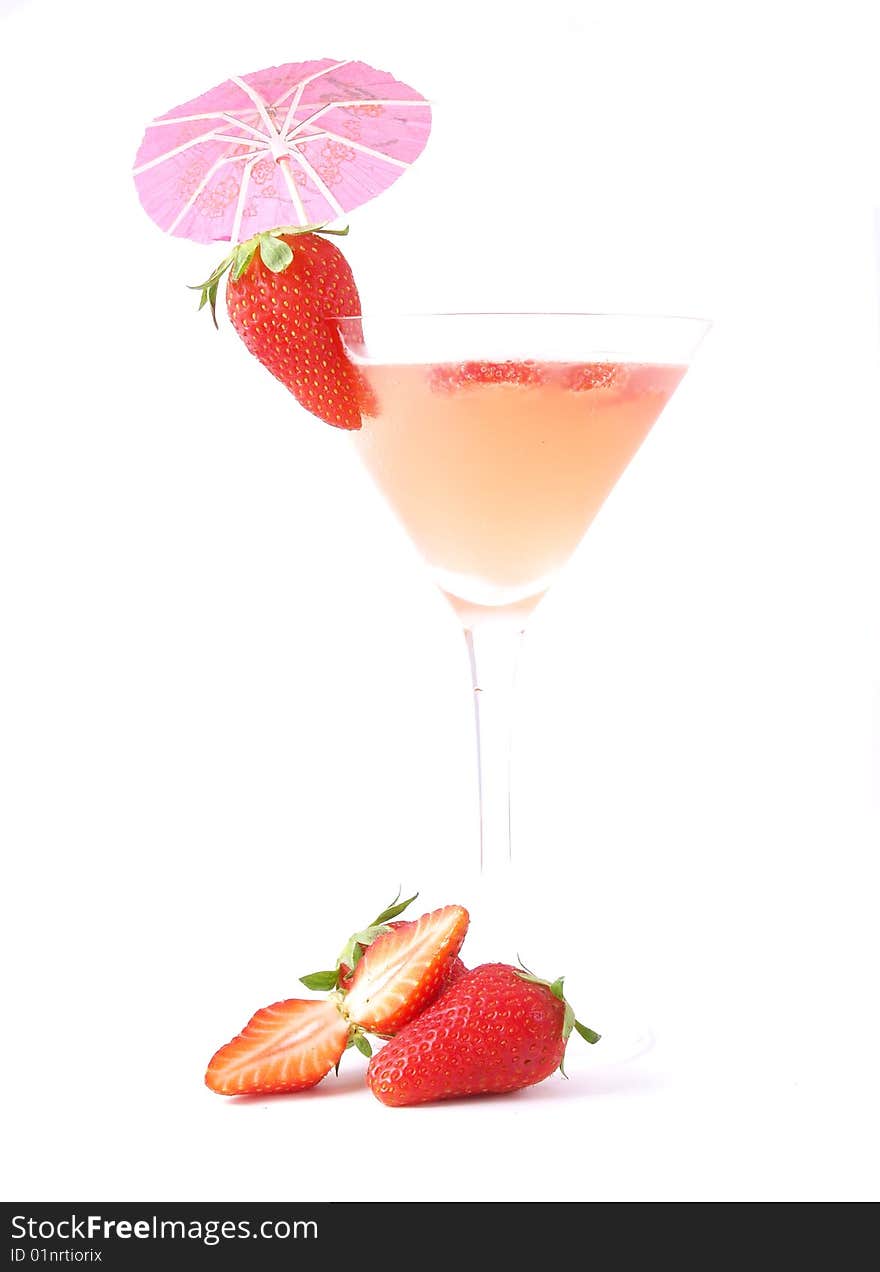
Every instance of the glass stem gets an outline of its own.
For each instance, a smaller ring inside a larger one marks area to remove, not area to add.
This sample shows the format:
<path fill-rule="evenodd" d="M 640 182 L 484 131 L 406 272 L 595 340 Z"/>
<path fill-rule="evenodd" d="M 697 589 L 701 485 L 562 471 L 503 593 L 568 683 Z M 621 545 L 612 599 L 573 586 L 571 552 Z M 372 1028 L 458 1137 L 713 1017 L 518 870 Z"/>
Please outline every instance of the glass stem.
<path fill-rule="evenodd" d="M 511 864 L 510 776 L 515 675 L 523 634 L 521 627 L 500 622 L 486 622 L 464 630 L 471 666 L 475 703 L 481 831 L 481 872 L 485 875 L 503 873 Z"/>

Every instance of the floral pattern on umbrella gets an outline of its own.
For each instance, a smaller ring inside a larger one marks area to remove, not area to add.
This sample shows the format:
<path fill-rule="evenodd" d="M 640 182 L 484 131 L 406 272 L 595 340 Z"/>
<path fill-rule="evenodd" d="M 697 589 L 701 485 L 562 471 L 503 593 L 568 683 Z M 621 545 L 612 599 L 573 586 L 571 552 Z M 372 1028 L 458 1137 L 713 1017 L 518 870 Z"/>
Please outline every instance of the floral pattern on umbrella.
<path fill-rule="evenodd" d="M 166 233 L 200 242 L 237 241 L 277 226 L 317 224 L 335 220 L 388 188 L 418 157 L 428 140 L 431 124 L 430 104 L 409 86 L 361 62 L 324 60 L 278 66 L 231 79 L 155 119 L 148 126 L 135 160 L 134 179 L 144 209 Z"/>

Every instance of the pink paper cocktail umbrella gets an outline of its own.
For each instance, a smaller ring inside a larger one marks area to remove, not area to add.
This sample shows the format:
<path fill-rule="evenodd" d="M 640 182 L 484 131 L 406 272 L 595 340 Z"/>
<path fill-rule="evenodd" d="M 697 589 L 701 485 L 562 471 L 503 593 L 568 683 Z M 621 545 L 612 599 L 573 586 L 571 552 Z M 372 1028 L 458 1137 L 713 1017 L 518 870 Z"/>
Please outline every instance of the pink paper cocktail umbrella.
<path fill-rule="evenodd" d="M 430 105 L 420 94 L 392 77 L 361 62 L 326 59 L 274 67 L 230 79 L 155 119 L 148 127 L 135 159 L 134 178 L 142 205 L 165 232 L 199 242 L 238 241 L 277 226 L 322 223 L 336 219 L 388 188 L 417 158 L 427 142 L 431 124 Z"/>

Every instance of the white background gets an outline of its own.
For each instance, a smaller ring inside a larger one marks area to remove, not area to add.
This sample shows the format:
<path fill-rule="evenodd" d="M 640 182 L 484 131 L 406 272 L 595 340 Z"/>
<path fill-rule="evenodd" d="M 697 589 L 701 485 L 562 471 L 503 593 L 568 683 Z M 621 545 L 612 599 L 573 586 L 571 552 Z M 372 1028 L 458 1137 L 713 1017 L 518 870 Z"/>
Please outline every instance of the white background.
<path fill-rule="evenodd" d="M 157 0 L 149 6 L 9 0 L 0 5 L 2 433 L 0 437 L 0 695 L 5 1003 L 3 1195 L 11 1199 L 767 1199 L 863 1199 L 876 1196 L 876 834 L 871 716 L 877 688 L 877 295 L 873 229 L 880 123 L 871 4 L 510 3 L 242 4 Z M 208 273 L 217 252 L 164 237 L 139 208 L 128 171 L 147 120 L 235 72 L 324 56 L 361 58 L 410 82 L 435 102 L 434 135 L 420 163 L 381 199 L 353 214 L 347 247 L 366 307 L 389 309 L 621 309 L 708 314 L 716 325 L 692 372 L 533 623 L 522 668 L 514 814 L 520 874 L 515 933 L 498 949 L 494 906 L 478 881 L 471 707 L 463 642 L 451 614 L 353 462 L 346 438 L 306 416 L 224 328 L 217 335 L 184 287 Z M 363 1090 L 359 1056 L 310 1095 L 230 1104 L 201 1086 L 206 1059 L 261 1005 L 287 995 L 401 884 L 431 906 L 461 900 L 474 912 L 467 959 L 523 957 L 566 982 L 582 1017 L 608 1034 L 608 1049 L 570 1045 L 570 1075 L 515 1097 L 390 1112 Z M 626 1064 L 614 1048 L 634 1022 L 653 1026 L 656 1046 Z"/>

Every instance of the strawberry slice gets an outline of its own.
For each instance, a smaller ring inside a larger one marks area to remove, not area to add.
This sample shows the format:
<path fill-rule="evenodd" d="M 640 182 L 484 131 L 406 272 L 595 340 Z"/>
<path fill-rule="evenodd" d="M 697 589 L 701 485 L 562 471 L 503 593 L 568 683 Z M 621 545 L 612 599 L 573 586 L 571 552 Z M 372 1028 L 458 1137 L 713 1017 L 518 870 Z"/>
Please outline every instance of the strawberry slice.
<path fill-rule="evenodd" d="M 577 392 L 591 391 L 596 389 L 621 390 L 626 382 L 628 369 L 625 364 L 602 362 L 563 364 L 559 377 L 562 387 Z"/>
<path fill-rule="evenodd" d="M 345 1012 L 354 1024 L 384 1036 L 392 1035 L 417 1016 L 446 987 L 451 965 L 458 955 L 468 929 L 469 917 L 467 910 L 457 905 L 450 905 L 431 912 L 414 921 L 404 923 L 378 937 L 367 948 L 357 965 L 345 1001 Z"/>
<path fill-rule="evenodd" d="M 530 361 L 481 362 L 470 361 L 457 364 L 440 364 L 432 368 L 430 382 L 432 389 L 437 392 L 449 392 L 487 384 L 528 386 L 538 385 L 544 382 L 544 369 L 540 364 Z"/>
<path fill-rule="evenodd" d="M 350 1029 L 334 1001 L 288 999 L 264 1008 L 257 1012 L 238 1036 L 217 1051 L 208 1065 L 205 1082 L 212 1091 L 225 1095 L 264 1094 L 302 1091 L 316 1085 L 337 1065 L 349 1041 Z"/>

